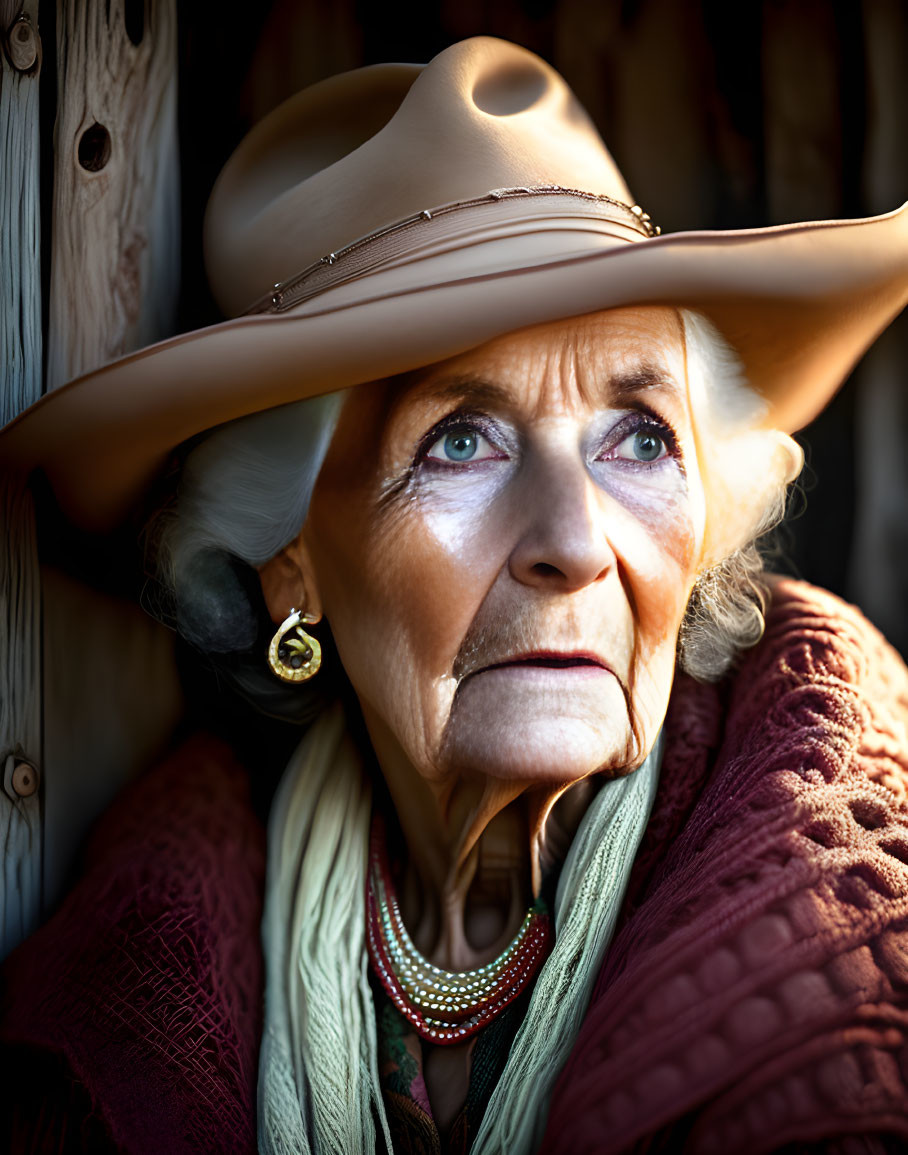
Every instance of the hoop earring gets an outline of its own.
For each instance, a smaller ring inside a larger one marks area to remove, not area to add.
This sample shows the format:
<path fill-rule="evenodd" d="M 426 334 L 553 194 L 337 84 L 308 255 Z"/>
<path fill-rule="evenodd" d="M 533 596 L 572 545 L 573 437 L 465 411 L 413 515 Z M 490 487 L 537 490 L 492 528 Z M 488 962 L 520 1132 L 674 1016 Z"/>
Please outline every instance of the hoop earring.
<path fill-rule="evenodd" d="M 319 620 L 312 615 L 292 609 L 289 615 L 276 631 L 270 643 L 267 659 L 271 670 L 282 682 L 293 683 L 305 681 L 311 678 L 318 672 L 321 662 L 321 647 L 317 639 L 304 631 L 303 624 L 311 624 Z"/>

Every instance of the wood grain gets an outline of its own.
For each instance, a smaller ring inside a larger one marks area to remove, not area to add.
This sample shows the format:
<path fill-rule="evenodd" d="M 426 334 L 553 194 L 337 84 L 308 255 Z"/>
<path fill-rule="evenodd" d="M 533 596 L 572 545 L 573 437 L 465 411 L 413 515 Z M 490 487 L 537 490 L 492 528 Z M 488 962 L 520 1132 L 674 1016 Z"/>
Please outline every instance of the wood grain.
<path fill-rule="evenodd" d="M 25 760 L 42 772 L 40 629 L 41 611 L 33 504 L 21 478 L 0 480 L 0 776 L 0 849 L 3 871 L 0 880 L 0 959 L 37 925 L 41 907 L 42 825 L 40 788 L 23 798 L 16 789 L 16 766 Z M 0 25 L 4 48 L 0 55 L 0 357 L 0 424 L 6 423 L 40 396 L 42 381 L 39 148 L 39 85 L 41 58 L 37 0 L 21 3 L 1 0 Z"/>
<path fill-rule="evenodd" d="M 57 22 L 58 112 L 54 143 L 55 161 L 48 344 L 47 389 L 54 388 L 125 353 L 173 333 L 179 283 L 179 179 L 176 124 L 176 0 L 148 0 L 140 41 L 134 44 L 127 31 L 122 0 L 59 0 Z"/>
<path fill-rule="evenodd" d="M 4 366 L 0 386 L 0 424 L 4 424 L 40 396 L 42 363 L 38 88 L 40 72 L 40 53 L 26 72 L 11 65 L 8 34 L 11 28 L 30 27 L 37 53 L 38 37 L 37 14 L 39 0 L 29 0 L 21 7 L 4 4 L 0 16 L 0 26 L 7 51 L 0 53 L 0 250 L 0 282 L 3 306 L 0 310 L 0 365 Z M 14 33 L 21 60 L 26 44 Z"/>
<path fill-rule="evenodd" d="M 41 869 L 42 859 L 41 788 L 22 798 L 13 781 L 17 762 L 28 762 L 40 776 L 43 766 L 41 742 L 41 606 L 32 496 L 19 481 L 7 478 L 0 486 L 0 773 L 3 777 L 0 793 L 0 851 L 2 855 L 2 878 L 0 882 L 0 959 L 37 926 L 41 911 Z"/>
<path fill-rule="evenodd" d="M 90 827 L 122 787 L 162 754 L 184 709 L 174 658 L 174 635 L 152 619 L 135 603 L 106 595 L 45 564 L 41 571 L 44 612 L 44 751 L 48 769 L 44 805 L 43 902 L 50 909 L 71 884 L 76 855 Z"/>
<path fill-rule="evenodd" d="M 908 587 L 908 457 L 904 450 L 908 424 L 908 314 L 903 314 L 870 350 L 859 369 L 855 439 L 858 484 L 854 543 L 850 557 L 849 594 L 904 654 L 908 656 L 908 618 L 905 613 L 905 594 Z M 881 213 L 893 210 L 908 198 L 908 153 L 903 145 L 908 135 L 908 8 L 899 0 L 871 0 L 862 6 L 866 52 L 869 128 L 865 144 L 864 185 L 868 212 Z"/>

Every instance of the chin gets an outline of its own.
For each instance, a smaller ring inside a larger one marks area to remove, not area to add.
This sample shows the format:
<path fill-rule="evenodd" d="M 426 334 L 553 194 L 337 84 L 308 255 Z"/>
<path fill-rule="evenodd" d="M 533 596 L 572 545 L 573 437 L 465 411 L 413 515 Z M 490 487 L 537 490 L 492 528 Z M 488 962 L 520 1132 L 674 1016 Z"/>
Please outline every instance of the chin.
<path fill-rule="evenodd" d="M 506 780 L 536 781 L 554 784 L 573 782 L 601 770 L 618 775 L 637 767 L 643 756 L 629 719 L 625 695 L 614 676 L 566 685 L 548 685 L 481 675 L 459 690 L 444 736 L 443 760 L 453 771 Z"/>

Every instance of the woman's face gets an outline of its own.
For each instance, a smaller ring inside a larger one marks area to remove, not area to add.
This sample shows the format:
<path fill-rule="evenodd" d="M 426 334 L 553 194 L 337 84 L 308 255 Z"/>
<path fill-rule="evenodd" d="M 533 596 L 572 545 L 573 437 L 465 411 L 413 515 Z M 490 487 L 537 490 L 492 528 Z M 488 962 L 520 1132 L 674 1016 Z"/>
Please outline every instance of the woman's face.
<path fill-rule="evenodd" d="M 703 537 L 704 500 L 694 448 L 680 319 L 672 309 L 621 309 L 524 330 L 405 377 L 360 387 L 350 394 L 318 481 L 300 541 L 313 589 L 331 626 L 344 667 L 357 693 L 379 760 L 404 758 L 426 779 L 440 783 L 454 775 L 567 784 L 598 770 L 620 773 L 639 765 L 654 742 L 665 712 L 674 671 L 677 634 L 695 575 Z"/>

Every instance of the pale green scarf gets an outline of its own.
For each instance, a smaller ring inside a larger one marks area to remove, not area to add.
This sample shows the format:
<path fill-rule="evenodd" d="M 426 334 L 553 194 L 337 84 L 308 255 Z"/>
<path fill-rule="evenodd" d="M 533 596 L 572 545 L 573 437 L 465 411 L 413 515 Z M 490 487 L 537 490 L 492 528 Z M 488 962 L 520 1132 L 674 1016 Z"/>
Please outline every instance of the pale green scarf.
<path fill-rule="evenodd" d="M 273 801 L 268 836 L 268 860 L 263 935 L 266 964 L 265 1025 L 259 1064 L 258 1144 L 261 1155 L 329 1155 L 392 1150 L 378 1076 L 375 1016 L 367 975 L 368 959 L 365 938 L 365 892 L 371 805 L 371 789 L 338 706 L 316 721 L 292 757 Z M 652 807 L 661 759 L 661 738 L 644 764 L 632 775 L 604 783 L 585 813 L 562 870 L 555 903 L 556 941 L 534 987 L 530 1004 L 470 1155 L 530 1155 L 542 1138 L 551 1090 L 576 1038 L 605 950 L 611 939 L 633 861 Z"/>

